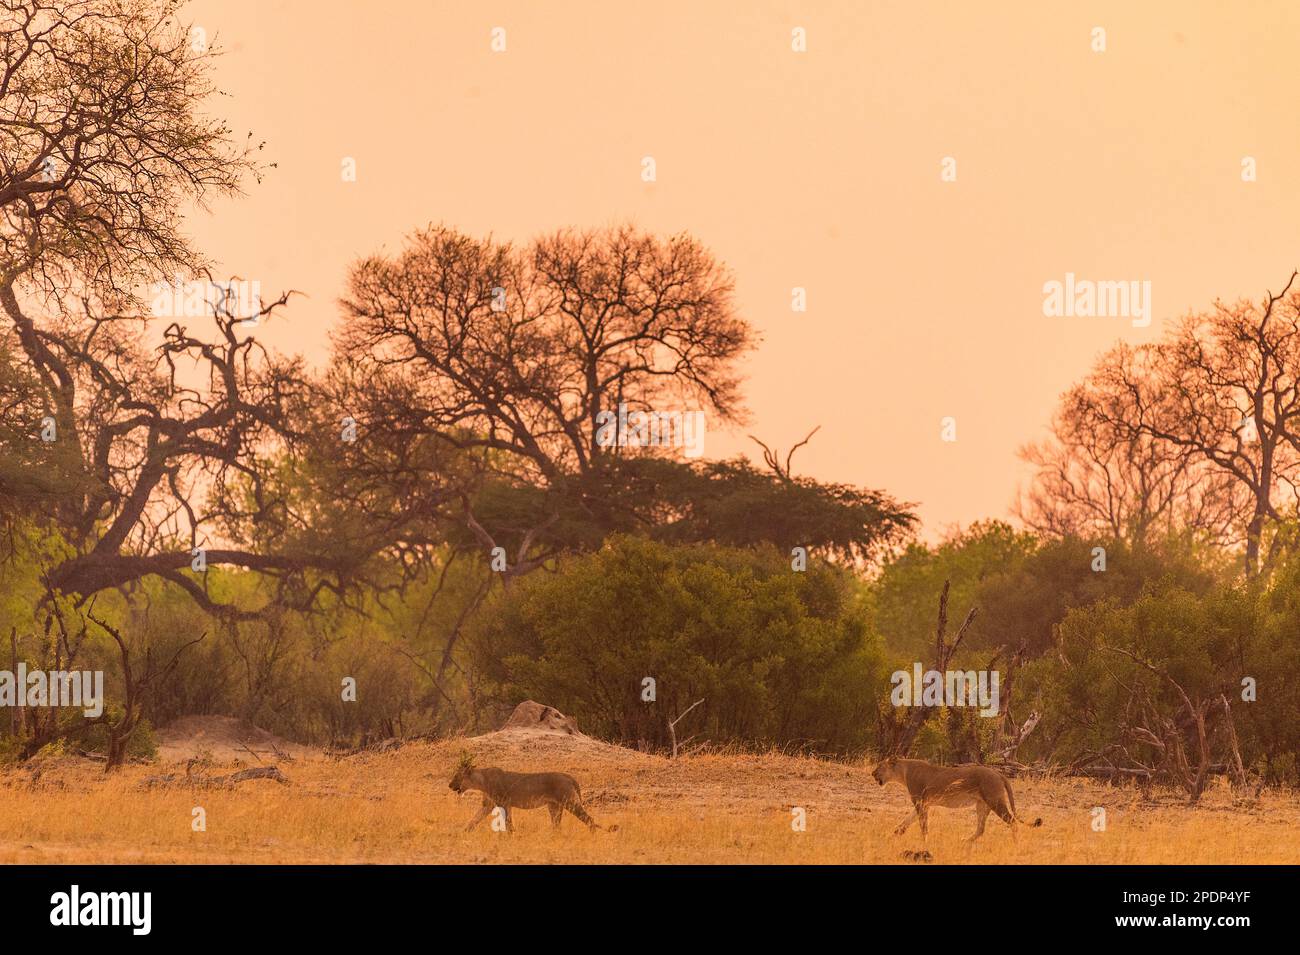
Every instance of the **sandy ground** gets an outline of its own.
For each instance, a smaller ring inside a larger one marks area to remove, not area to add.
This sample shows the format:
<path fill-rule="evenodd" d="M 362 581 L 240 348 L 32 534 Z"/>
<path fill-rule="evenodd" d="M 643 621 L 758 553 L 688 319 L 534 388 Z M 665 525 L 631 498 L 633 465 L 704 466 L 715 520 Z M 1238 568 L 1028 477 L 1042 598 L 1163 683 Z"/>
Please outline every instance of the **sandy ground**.
<path fill-rule="evenodd" d="M 156 765 L 132 765 L 108 777 L 96 763 L 67 756 L 0 772 L 0 863 L 335 863 L 911 863 L 907 854 L 923 847 L 916 828 L 899 838 L 891 830 L 911 813 L 901 788 L 877 786 L 867 767 L 779 755 L 714 754 L 674 760 L 614 747 L 583 737 L 508 730 L 466 740 L 410 744 L 391 751 L 338 758 L 261 739 L 281 756 L 243 753 L 241 740 L 209 745 L 225 731 L 209 726 L 191 749 L 177 734 L 163 747 L 167 757 Z M 1257 803 L 1239 803 L 1226 787 L 1214 787 L 1194 810 L 1173 792 L 1146 799 L 1136 790 L 1071 779 L 1020 779 L 1013 782 L 1021 816 L 1045 819 L 1042 828 L 1011 831 L 991 816 L 984 839 L 970 847 L 964 841 L 974 828 L 972 810 L 932 810 L 928 848 L 935 863 L 1299 863 L 1300 798 L 1291 793 L 1265 793 Z M 545 810 L 515 811 L 516 833 L 494 832 L 486 823 L 468 834 L 463 828 L 480 804 L 478 795 L 452 793 L 446 785 L 459 756 L 468 749 L 480 764 L 524 771 L 563 770 L 579 778 L 592 815 L 619 830 L 590 833 L 569 816 L 555 833 Z M 289 782 L 256 779 L 225 788 L 206 785 L 208 778 L 259 765 L 276 765 Z M 183 759 L 204 750 L 211 759 L 187 779 Z M 1106 810 L 1105 831 L 1094 830 L 1095 807 Z M 152 786 L 148 778 L 170 772 L 179 780 Z M 794 829 L 795 807 L 804 810 L 806 829 Z"/>
<path fill-rule="evenodd" d="M 279 738 L 264 730 L 248 726 L 235 718 L 220 716 L 189 716 L 176 721 L 155 733 L 160 762 L 185 762 L 192 758 L 209 758 L 222 764 L 245 760 L 255 764 L 263 760 L 272 762 L 287 755 L 294 758 L 307 757 L 318 751 Z"/>

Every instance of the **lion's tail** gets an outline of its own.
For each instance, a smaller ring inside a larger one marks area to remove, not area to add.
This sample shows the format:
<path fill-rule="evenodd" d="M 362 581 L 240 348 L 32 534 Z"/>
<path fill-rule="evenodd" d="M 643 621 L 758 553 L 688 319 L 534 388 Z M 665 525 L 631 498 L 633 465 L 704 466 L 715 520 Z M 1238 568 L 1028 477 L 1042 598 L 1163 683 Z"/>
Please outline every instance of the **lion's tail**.
<path fill-rule="evenodd" d="M 1008 780 L 1003 779 L 1009 807 L 1015 822 L 1024 825 L 1031 827 L 1040 827 L 1043 822 L 1042 818 L 1038 817 L 1031 823 L 1027 822 L 1019 816 L 1018 812 L 1015 805 L 1013 793 Z"/>

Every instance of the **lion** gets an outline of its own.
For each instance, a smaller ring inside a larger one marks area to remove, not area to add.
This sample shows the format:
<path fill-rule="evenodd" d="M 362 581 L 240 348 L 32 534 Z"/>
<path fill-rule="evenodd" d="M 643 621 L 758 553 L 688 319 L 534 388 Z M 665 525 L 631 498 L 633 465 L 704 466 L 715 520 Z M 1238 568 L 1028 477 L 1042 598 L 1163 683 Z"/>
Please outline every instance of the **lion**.
<path fill-rule="evenodd" d="M 928 808 L 935 805 L 950 808 L 975 806 L 977 827 L 969 841 L 973 842 L 983 834 L 987 816 L 991 810 L 1015 830 L 1014 824 L 1040 826 L 1043 820 L 1039 817 L 1032 823 L 1026 823 L 1018 817 L 1010 784 L 1002 773 L 990 767 L 974 765 L 951 767 L 936 766 L 921 760 L 891 756 L 881 761 L 871 774 L 881 786 L 895 781 L 907 789 L 916 813 L 895 830 L 895 835 L 902 835 L 914 821 L 919 821 L 923 840 L 928 831 Z"/>
<path fill-rule="evenodd" d="M 483 794 L 482 805 L 466 827 L 466 831 L 472 830 L 496 807 L 502 808 L 506 832 L 513 832 L 511 808 L 530 809 L 545 806 L 549 809 L 553 827 L 559 829 L 564 811 L 568 811 L 594 831 L 601 828 L 584 808 L 579 784 L 572 776 L 560 772 L 518 773 L 496 768 L 477 768 L 470 753 L 463 753 L 448 787 L 458 793 L 477 791 Z M 611 826 L 608 831 L 614 831 L 617 827 Z"/>

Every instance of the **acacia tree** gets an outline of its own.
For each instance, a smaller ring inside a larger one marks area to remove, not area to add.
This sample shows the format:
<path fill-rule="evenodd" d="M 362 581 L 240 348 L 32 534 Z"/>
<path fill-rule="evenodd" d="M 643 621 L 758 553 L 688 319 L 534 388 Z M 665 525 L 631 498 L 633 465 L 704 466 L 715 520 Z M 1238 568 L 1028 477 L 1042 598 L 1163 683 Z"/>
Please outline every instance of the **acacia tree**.
<path fill-rule="evenodd" d="M 1259 301 L 1215 302 L 1211 312 L 1186 316 L 1161 343 L 1136 348 L 1118 347 L 1103 357 L 1088 378 L 1066 396 L 1057 448 L 1042 455 L 1037 493 L 1051 504 L 1034 508 L 1040 516 L 1063 514 L 1150 527 L 1154 521 L 1171 519 L 1244 542 L 1244 565 L 1248 577 L 1272 566 L 1288 538 L 1276 528 L 1295 515 L 1300 483 L 1300 291 L 1295 290 L 1297 274 L 1292 274 L 1279 293 L 1269 293 Z M 1267 553 L 1261 550 L 1269 530 L 1274 531 Z"/>
<path fill-rule="evenodd" d="M 602 440 L 602 415 L 703 412 L 711 427 L 743 420 L 736 363 L 756 341 L 751 327 L 735 312 L 731 277 L 706 249 L 688 235 L 660 238 L 626 227 L 587 231 L 563 230 L 521 247 L 434 227 L 415 233 L 398 256 L 366 258 L 354 265 L 343 305 L 347 319 L 336 339 L 335 401 L 365 423 L 371 435 L 405 443 L 436 440 L 473 463 L 473 479 L 459 501 L 466 546 L 505 547 L 513 562 L 503 578 L 534 568 L 558 552 L 590 549 L 613 532 L 650 532 L 672 539 L 711 539 L 731 543 L 823 544 L 842 555 L 860 558 L 910 529 L 912 515 L 883 494 L 801 480 L 778 468 L 766 475 L 741 462 L 684 461 L 677 451 Z"/>
<path fill-rule="evenodd" d="M 845 559 L 865 559 L 909 531 L 915 517 L 883 494 L 840 485 L 824 486 L 777 468 L 763 474 L 744 461 L 708 462 L 684 458 L 680 447 L 634 447 L 601 439 L 603 415 L 704 412 L 709 428 L 743 420 L 737 364 L 756 336 L 735 310 L 730 274 L 698 241 L 684 234 L 663 239 L 628 226 L 590 231 L 564 230 L 523 245 L 469 237 L 443 226 L 416 231 L 397 255 L 366 257 L 351 268 L 329 381 L 330 418 L 356 420 L 357 441 L 345 447 L 323 447 L 312 495 L 322 501 L 346 500 L 348 514 L 391 533 L 395 552 L 440 563 L 438 592 L 458 555 L 478 555 L 462 564 L 476 581 L 449 632 L 420 667 L 443 698 L 465 626 L 497 580 L 505 587 L 562 554 L 589 553 L 616 532 L 645 535 L 676 543 L 707 540 L 744 546 L 767 542 L 818 547 Z"/>
<path fill-rule="evenodd" d="M 32 370 L 22 361 L 13 334 L 0 334 L 0 530 L 4 531 L 6 542 L 0 544 L 0 560 L 8 554 L 8 538 L 14 533 L 17 522 L 24 516 L 65 494 L 76 494 L 80 489 L 76 461 L 64 456 L 68 446 L 41 441 L 39 432 L 45 412 L 44 397 L 40 382 Z"/>
<path fill-rule="evenodd" d="M 562 231 L 523 248 L 433 227 L 414 233 L 399 256 L 371 256 L 353 266 L 343 306 L 347 320 L 336 339 L 338 402 L 365 422 L 370 433 L 406 442 L 434 440 L 473 462 L 484 495 L 459 494 L 463 522 L 478 547 L 507 547 L 513 560 L 504 578 L 538 565 L 582 524 L 607 513 L 611 502 L 601 489 L 622 448 L 598 442 L 598 415 L 621 405 L 636 412 L 696 403 L 723 421 L 739 415 L 738 378 L 732 363 L 753 343 L 750 328 L 733 313 L 731 277 L 695 240 L 683 235 L 663 241 L 628 227 L 590 232 Z"/>
<path fill-rule="evenodd" d="M 597 416 L 622 404 L 634 412 L 694 403 L 724 422 L 740 414 L 735 360 L 753 345 L 753 331 L 733 312 L 731 276 L 694 240 L 684 235 L 661 240 L 628 227 L 588 232 L 561 231 L 524 249 L 435 227 L 415 233 L 400 256 L 366 258 L 353 266 L 343 307 L 348 320 L 337 338 L 339 360 L 358 370 L 351 380 L 372 385 L 353 397 L 364 402 L 367 422 L 435 430 L 461 446 L 494 452 L 494 468 L 551 484 L 561 483 L 566 474 L 587 472 L 600 460 L 621 450 L 599 444 Z"/>
<path fill-rule="evenodd" d="M 155 278 L 193 270 L 203 264 L 180 231 L 184 206 L 238 191 L 246 176 L 260 174 L 255 145 L 233 143 L 229 127 L 202 114 L 201 104 L 214 90 L 208 75 L 215 50 L 192 42 L 189 29 L 174 19 L 178 3 L 167 0 L 0 0 L 0 44 L 4 65 L 0 78 L 0 279 L 5 311 L 22 332 L 24 348 L 43 358 L 41 337 L 16 298 L 26 292 L 44 305 L 77 287 L 91 289 L 108 307 L 140 304 L 133 290 Z M 58 376 L 57 367 L 41 367 L 43 374 Z"/>
<path fill-rule="evenodd" d="M 255 142 L 237 142 L 226 125 L 205 115 L 214 49 L 195 41 L 169 0 L 1 0 L 0 46 L 5 64 L 0 85 L 0 309 L 9 324 L 2 341 L 13 381 L 36 386 L 37 398 L 4 405 L 3 458 L 30 466 L 53 445 L 66 473 L 56 493 L 46 494 L 37 512 L 62 534 L 74 552 L 48 571 L 48 587 L 80 598 L 154 573 L 167 577 L 216 610 L 204 585 L 186 574 L 201 547 L 203 565 L 226 564 L 297 577 L 316 567 L 336 574 L 355 561 L 347 548 L 312 548 L 312 541 L 283 534 L 281 550 L 268 548 L 269 530 L 251 547 L 225 546 L 232 528 L 261 521 L 282 531 L 293 523 L 269 488 L 276 456 L 294 436 L 293 409 L 307 399 L 299 363 L 269 355 L 252 332 L 286 305 L 287 295 L 267 302 L 222 294 L 207 295 L 207 318 L 185 314 L 160 322 L 150 308 L 155 290 L 178 274 L 210 283 L 211 266 L 182 235 L 183 209 L 232 193 L 264 171 Z"/>

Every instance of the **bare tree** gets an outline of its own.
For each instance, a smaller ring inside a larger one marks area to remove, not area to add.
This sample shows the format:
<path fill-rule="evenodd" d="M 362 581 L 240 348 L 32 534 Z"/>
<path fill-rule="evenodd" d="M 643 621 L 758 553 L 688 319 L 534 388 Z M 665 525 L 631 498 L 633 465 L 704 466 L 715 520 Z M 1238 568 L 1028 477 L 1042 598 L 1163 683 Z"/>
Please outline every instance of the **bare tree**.
<path fill-rule="evenodd" d="M 820 429 L 820 425 L 815 427 L 799 442 L 794 445 L 787 453 L 783 464 L 778 450 L 772 448 L 751 434 L 750 439 L 762 448 L 764 462 L 774 475 L 782 481 L 788 483 L 792 480 L 792 462 L 794 454 L 801 448 L 808 444 L 811 439 Z"/>
<path fill-rule="evenodd" d="M 10 323 L 1 341 L 14 372 L 4 377 L 31 392 L 0 407 L 2 451 L 29 464 L 40 456 L 14 447 L 33 434 L 32 408 L 41 405 L 61 478 L 35 509 L 71 542 L 76 553 L 48 571 L 49 588 L 83 596 L 154 573 L 166 577 L 215 610 L 203 584 L 187 573 L 201 548 L 203 565 L 228 564 L 294 576 L 319 567 L 336 574 L 346 562 L 300 536 L 280 548 L 224 546 L 238 530 L 261 524 L 259 546 L 294 522 L 268 490 L 276 455 L 293 436 L 291 411 L 304 400 L 305 381 L 298 364 L 268 355 L 251 332 L 287 304 L 287 294 L 266 303 L 213 295 L 204 332 L 177 318 L 160 331 L 149 306 L 150 291 L 180 275 L 211 284 L 210 266 L 183 238 L 182 209 L 238 190 L 247 178 L 261 176 L 256 143 L 235 143 L 227 126 L 205 114 L 213 49 L 195 41 L 170 0 L 0 0 L 0 145 L 0 310 Z"/>
<path fill-rule="evenodd" d="M 945 580 L 939 599 L 935 641 L 935 662 L 932 669 L 941 673 L 946 673 L 978 613 L 978 607 L 971 607 L 956 633 L 949 639 L 947 632 L 948 624 L 948 604 L 950 581 Z M 907 756 L 917 736 L 937 708 L 914 704 L 900 720 L 896 715 L 884 720 L 883 738 L 887 740 L 885 749 L 889 755 Z M 921 687 L 913 687 L 914 693 L 919 697 Z"/>
<path fill-rule="evenodd" d="M 677 736 L 676 729 L 677 724 L 692 710 L 703 703 L 705 699 L 700 699 L 685 709 L 675 718 L 667 721 L 667 727 L 670 738 L 671 752 L 671 758 L 677 758 L 679 751 L 679 745 L 684 746 L 691 741 L 694 737 L 689 737 L 679 743 Z"/>
<path fill-rule="evenodd" d="M 165 664 L 157 665 L 149 648 L 144 649 L 144 667 L 132 661 L 131 648 L 119 630 L 96 617 L 88 612 L 88 617 L 115 641 L 119 651 L 124 685 L 123 706 L 121 716 L 114 720 L 106 711 L 95 720 L 105 726 L 108 738 L 106 772 L 112 772 L 124 763 L 128 744 L 138 725 L 142 706 L 148 696 L 175 668 L 183 651 L 204 640 L 206 633 L 180 646 Z"/>
<path fill-rule="evenodd" d="M 1241 525 L 1242 497 L 1233 482 L 1187 449 L 1151 437 L 1120 430 L 1093 413 L 1098 400 L 1109 401 L 1111 418 L 1125 418 L 1132 413 L 1131 393 L 1123 391 L 1101 398 L 1085 383 L 1066 392 L 1053 418 L 1050 439 L 1022 447 L 1021 457 L 1036 468 L 1029 488 L 1018 497 L 1016 515 L 1032 530 L 1050 536 L 1106 537 L 1140 547 L 1154 539 L 1190 529 L 1220 543 L 1230 544 Z M 1110 358 L 1117 364 L 1134 363 L 1138 360 L 1131 350 L 1120 348 Z M 1131 367 L 1133 377 L 1143 378 L 1149 371 Z"/>
<path fill-rule="evenodd" d="M 216 50 L 195 42 L 188 27 L 176 21 L 176 0 L 0 0 L 0 207 L 0 288 L 11 291 L 20 279 L 28 292 L 56 297 L 76 284 L 131 301 L 137 284 L 202 265 L 180 231 L 185 205 L 238 191 L 244 178 L 262 172 L 255 158 L 258 144 L 235 144 L 226 125 L 205 115 L 201 105 L 214 90 L 208 75 Z M 58 376 L 57 367 L 44 367 L 41 337 L 9 294 L 3 304 L 44 374 Z"/>
<path fill-rule="evenodd" d="M 1244 541 L 1244 565 L 1248 577 L 1270 567 L 1287 538 L 1275 533 L 1267 553 L 1262 550 L 1268 532 L 1295 515 L 1300 483 L 1300 297 L 1294 272 L 1278 294 L 1269 293 L 1258 302 L 1215 303 L 1212 312 L 1187 316 L 1161 343 L 1134 349 L 1121 346 L 1106 354 L 1086 380 L 1067 396 L 1056 448 L 1028 454 L 1040 467 L 1037 502 L 1031 497 L 1029 515 L 1040 523 L 1099 525 L 1131 534 L 1144 533 L 1158 522 L 1187 525 Z"/>
<path fill-rule="evenodd" d="M 724 422 L 741 416 L 735 360 L 753 344 L 752 330 L 733 310 L 731 276 L 694 240 L 684 235 L 662 240 L 629 227 L 586 232 L 562 231 L 521 248 L 434 227 L 413 234 L 400 256 L 367 258 L 353 266 L 343 306 L 348 319 L 336 340 L 337 401 L 367 423 L 370 435 L 439 440 L 474 458 L 480 478 L 516 487 L 540 489 L 530 521 L 509 527 L 513 550 L 525 541 L 534 553 L 517 553 L 517 563 L 539 564 L 549 554 L 541 533 L 565 507 L 587 512 L 605 506 L 585 480 L 626 449 L 600 440 L 601 414 L 678 409 L 692 403 Z M 464 495 L 462 521 L 484 545 L 505 544 Z"/>
<path fill-rule="evenodd" d="M 1189 804 L 1196 804 L 1203 793 L 1213 766 L 1214 742 L 1210 730 L 1210 721 L 1221 706 L 1222 718 L 1220 736 L 1224 739 L 1225 765 L 1234 785 L 1244 788 L 1247 779 L 1240 754 L 1232 711 L 1224 692 L 1216 692 L 1201 696 L 1192 694 L 1163 666 L 1156 665 L 1135 652 L 1122 647 L 1104 646 L 1104 650 L 1123 656 L 1172 687 L 1181 706 L 1181 720 L 1172 717 L 1158 707 L 1144 687 L 1136 682 L 1129 684 L 1112 674 L 1130 693 L 1130 703 L 1126 710 L 1126 721 L 1121 730 L 1125 742 L 1141 744 L 1157 753 L 1156 763 L 1144 767 L 1122 742 L 1118 749 L 1152 777 L 1162 775 L 1188 792 Z"/>

